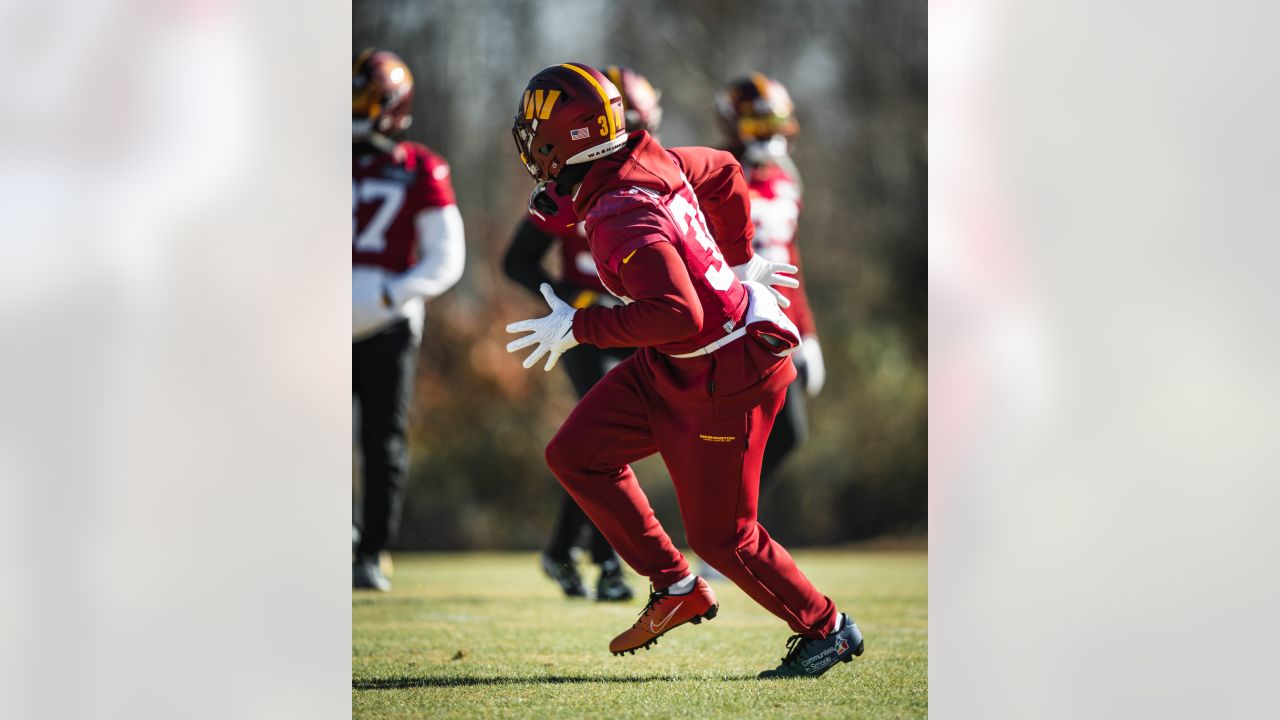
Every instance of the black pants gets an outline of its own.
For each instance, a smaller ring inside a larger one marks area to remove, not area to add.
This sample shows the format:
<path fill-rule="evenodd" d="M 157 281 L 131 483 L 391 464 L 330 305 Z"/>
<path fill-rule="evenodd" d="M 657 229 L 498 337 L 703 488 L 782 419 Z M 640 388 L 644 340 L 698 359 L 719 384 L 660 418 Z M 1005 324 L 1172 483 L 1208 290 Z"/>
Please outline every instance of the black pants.
<path fill-rule="evenodd" d="M 591 555 L 594 563 L 599 564 L 617 557 L 613 548 L 571 497 L 561 489 L 563 496 L 559 512 L 546 553 L 557 560 L 569 559 L 569 550 L 581 540 Z M 633 349 L 601 348 L 589 345 L 579 345 L 564 354 L 559 362 L 565 367 L 578 398 L 583 396 L 612 368 L 632 353 Z"/>
<path fill-rule="evenodd" d="M 790 455 L 807 441 L 808 433 L 807 408 L 805 385 L 805 371 L 803 366 L 798 366 L 799 376 L 788 386 L 784 405 L 777 415 L 764 451 L 761 476 L 761 494 L 771 487 L 779 469 Z"/>
<path fill-rule="evenodd" d="M 363 520 L 357 553 L 364 557 L 374 557 L 394 540 L 399 528 L 409 461 L 406 433 L 408 414 L 412 398 L 419 342 L 405 319 L 372 336 L 352 344 L 353 396 L 359 401 L 360 441 L 363 463 Z"/>

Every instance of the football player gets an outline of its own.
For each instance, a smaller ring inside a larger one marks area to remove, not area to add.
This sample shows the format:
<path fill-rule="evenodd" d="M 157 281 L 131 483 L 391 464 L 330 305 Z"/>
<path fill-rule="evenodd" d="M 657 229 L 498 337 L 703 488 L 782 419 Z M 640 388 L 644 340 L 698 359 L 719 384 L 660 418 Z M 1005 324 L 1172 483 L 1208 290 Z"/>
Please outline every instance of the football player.
<path fill-rule="evenodd" d="M 648 647 L 673 628 L 715 617 L 719 606 L 710 585 L 694 574 L 656 518 L 629 464 L 660 452 L 674 483 L 690 548 L 794 630 L 782 663 L 761 677 L 815 677 L 863 652 L 863 638 L 855 623 L 805 577 L 790 556 L 757 521 L 757 495 L 764 442 L 796 372 L 789 355 L 801 344 L 800 333 L 779 308 L 777 285 L 795 287 L 794 266 L 769 261 L 753 253 L 749 198 L 740 166 L 730 153 L 704 148 L 664 149 L 647 131 L 626 131 L 621 94 L 605 74 L 577 62 L 548 67 L 532 77 L 518 104 L 513 133 L 521 162 L 538 183 L 555 182 L 554 193 L 571 198 L 575 216 L 583 221 L 592 256 L 604 286 L 625 304 L 575 308 L 558 298 L 549 283 L 540 288 L 552 311 L 545 317 L 511 323 L 509 333 L 530 333 L 508 344 L 509 352 L 533 347 L 523 364 L 527 369 L 543 359 L 548 372 L 563 353 L 579 344 L 638 348 L 583 396 L 546 449 L 546 460 L 555 475 L 628 564 L 655 588 L 638 620 L 609 644 L 615 655 Z"/>
<path fill-rule="evenodd" d="M 622 303 L 607 291 L 599 279 L 582 224 L 575 215 L 569 197 L 555 192 L 554 183 L 547 184 L 538 200 L 553 203 L 553 212 L 543 213 L 533 206 L 518 227 L 502 263 L 507 275 L 540 298 L 540 285 L 547 283 L 574 307 L 616 306 Z M 540 558 L 543 571 L 570 597 L 587 595 L 570 550 L 582 538 L 600 570 L 595 593 L 597 600 L 615 601 L 628 600 L 634 595 L 622 578 L 621 563 L 613 548 L 568 494 L 564 494 L 549 544 Z M 645 78 L 628 67 L 613 65 L 603 70 L 622 94 L 626 130 L 656 133 L 661 121 L 660 95 Z M 562 360 L 576 394 L 581 398 L 606 372 L 633 352 L 633 348 L 602 348 L 584 344 L 566 353 Z M 543 257 L 555 247 L 559 258 L 560 278 L 555 281 L 543 267 Z"/>
<path fill-rule="evenodd" d="M 717 107 L 728 141 L 728 148 L 742 165 L 751 199 L 751 217 L 755 232 L 752 250 L 769 260 L 802 267 L 796 236 L 796 228 L 802 205 L 800 176 L 789 155 L 790 143 L 798 130 L 791 98 L 782 83 L 758 73 L 752 73 L 727 85 L 717 96 Z M 801 288 L 780 288 L 790 305 L 783 303 L 784 311 L 797 327 L 805 341 L 793 356 L 799 378 L 787 389 L 786 398 L 765 448 L 761 477 L 766 486 L 786 458 L 806 441 L 808 429 L 805 398 L 817 396 L 825 381 L 825 367 L 813 317 L 802 283 Z M 804 279 L 799 270 L 795 276 Z"/>
<path fill-rule="evenodd" d="M 463 271 L 465 251 L 462 219 L 455 202 L 448 163 L 424 145 L 393 139 L 410 124 L 414 81 L 407 65 L 392 52 L 370 48 L 355 56 L 352 75 L 353 197 L 352 314 L 353 399 L 358 400 L 361 450 L 363 461 L 363 521 L 353 559 L 353 587 L 388 590 L 391 585 L 379 566 L 379 556 L 394 538 L 399 525 L 409 458 L 405 434 L 424 319 L 425 300 L 442 294 L 457 282 Z"/>

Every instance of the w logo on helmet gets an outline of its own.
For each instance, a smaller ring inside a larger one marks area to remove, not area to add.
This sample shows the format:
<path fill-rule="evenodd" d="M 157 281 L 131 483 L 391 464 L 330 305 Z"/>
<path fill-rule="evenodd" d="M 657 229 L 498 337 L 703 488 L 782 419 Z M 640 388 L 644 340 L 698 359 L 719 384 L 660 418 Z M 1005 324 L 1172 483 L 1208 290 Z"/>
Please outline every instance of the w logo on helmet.
<path fill-rule="evenodd" d="M 553 107 L 561 94 L 561 90 L 553 90 L 545 91 L 540 88 L 535 91 L 526 90 L 523 97 L 524 119 L 532 120 L 536 114 L 539 119 L 546 120 L 550 118 Z"/>

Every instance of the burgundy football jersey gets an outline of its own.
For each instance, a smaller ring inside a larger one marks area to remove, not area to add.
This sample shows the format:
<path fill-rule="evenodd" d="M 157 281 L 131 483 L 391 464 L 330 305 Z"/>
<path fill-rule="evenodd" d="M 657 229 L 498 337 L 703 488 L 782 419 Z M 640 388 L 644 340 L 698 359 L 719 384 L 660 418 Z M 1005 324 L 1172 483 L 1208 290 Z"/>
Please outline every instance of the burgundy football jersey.
<path fill-rule="evenodd" d="M 592 239 L 591 247 L 602 282 L 614 294 L 626 298 L 620 275 L 621 267 L 637 249 L 656 242 L 671 241 L 683 259 L 704 311 L 703 330 L 695 337 L 657 347 L 662 353 L 677 354 L 695 350 L 725 335 L 746 310 L 746 291 L 721 253 L 711 234 L 692 187 L 686 182 L 678 190 L 664 197 L 651 190 L 636 187 L 614 190 L 601 197 L 592 208 L 585 224 Z"/>
<path fill-rule="evenodd" d="M 682 261 L 702 312 L 701 330 L 695 336 L 655 346 L 631 342 L 630 338 L 644 334 L 644 326 L 624 327 L 629 308 L 587 308 L 574 318 L 574 335 L 583 341 L 607 347 L 621 344 L 608 340 L 627 336 L 630 343 L 643 345 L 633 358 L 644 366 L 662 400 L 700 418 L 722 418 L 762 404 L 796 378 L 796 370 L 789 357 L 778 357 L 768 343 L 754 340 L 730 343 L 715 353 L 674 360 L 667 356 L 692 352 L 726 336 L 746 313 L 749 293 L 735 276 L 726 255 L 740 263 L 749 260 L 753 229 L 749 221 L 749 197 L 740 168 L 728 153 L 707 148 L 684 148 L 668 152 L 642 130 L 634 134 L 625 151 L 601 158 L 587 174 L 574 202 L 583 217 L 601 279 L 609 287 L 626 294 L 621 270 L 639 248 L 668 241 Z M 644 273 L 630 273 L 625 276 L 638 286 L 645 286 Z"/>
<path fill-rule="evenodd" d="M 424 209 L 455 204 L 455 197 L 451 182 L 449 167 L 445 160 L 425 146 L 417 143 L 401 142 L 395 146 L 393 152 L 353 156 L 353 266 L 377 266 L 392 272 L 403 272 L 418 262 L 415 217 Z"/>
<path fill-rule="evenodd" d="M 748 174 L 748 184 L 751 200 L 751 219 L 755 229 L 753 251 L 771 262 L 783 262 L 801 266 L 796 237 L 797 224 L 802 206 L 799 184 L 786 169 L 777 165 L 755 166 Z M 779 291 L 792 302 L 784 312 L 798 327 L 803 335 L 813 335 L 815 330 L 802 279 L 801 288 L 777 287 Z"/>

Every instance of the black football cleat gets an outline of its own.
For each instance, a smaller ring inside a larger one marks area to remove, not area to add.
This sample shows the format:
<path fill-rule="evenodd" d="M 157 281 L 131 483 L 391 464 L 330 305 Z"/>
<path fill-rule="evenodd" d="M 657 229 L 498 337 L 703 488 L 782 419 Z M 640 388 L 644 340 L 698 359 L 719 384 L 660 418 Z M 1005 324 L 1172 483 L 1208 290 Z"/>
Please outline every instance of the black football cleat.
<path fill-rule="evenodd" d="M 861 632 L 851 618 L 842 614 L 843 624 L 840 630 L 823 639 L 813 639 L 800 635 L 793 635 L 787 643 L 788 653 L 777 668 L 761 672 L 758 677 L 762 679 L 800 677 L 819 677 L 840 662 L 851 662 L 854 656 L 863 655 L 864 642 Z"/>
<path fill-rule="evenodd" d="M 385 592 L 391 590 L 391 584 L 382 570 L 377 557 L 357 557 L 353 562 L 353 588 L 362 589 L 371 589 Z"/>
<path fill-rule="evenodd" d="M 626 601 L 633 598 L 633 592 L 624 580 L 620 563 L 616 558 L 608 560 L 600 564 L 601 572 L 596 587 L 596 600 L 601 601 Z"/>
<path fill-rule="evenodd" d="M 576 567 L 572 560 L 556 560 L 543 553 L 541 557 L 541 567 L 546 576 L 557 583 L 567 597 L 586 597 L 587 593 Z"/>

